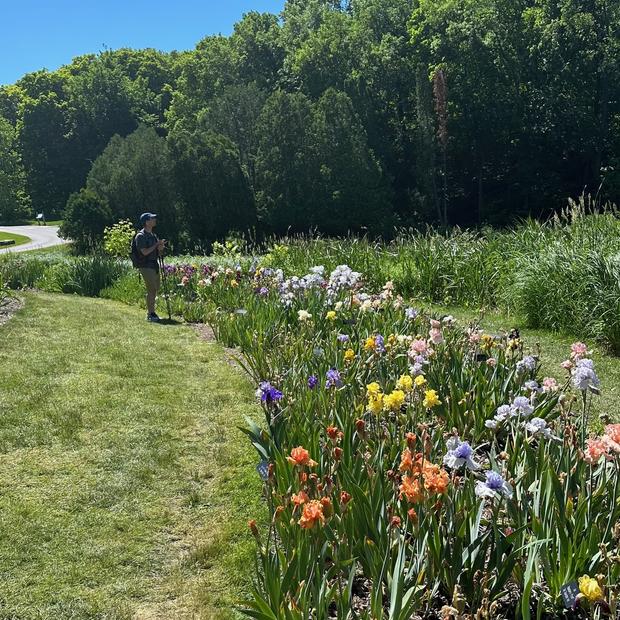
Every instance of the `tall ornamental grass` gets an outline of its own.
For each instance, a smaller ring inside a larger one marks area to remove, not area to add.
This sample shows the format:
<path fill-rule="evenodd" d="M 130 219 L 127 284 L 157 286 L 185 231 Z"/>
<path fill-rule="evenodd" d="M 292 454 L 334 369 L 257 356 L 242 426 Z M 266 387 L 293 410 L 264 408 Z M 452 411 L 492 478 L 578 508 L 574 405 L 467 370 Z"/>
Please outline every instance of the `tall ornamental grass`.
<path fill-rule="evenodd" d="M 30 255 L 26 254 L 20 255 L 14 254 L 0 258 L 0 275 L 12 289 L 29 288 L 39 288 L 46 291 L 77 294 L 95 297 L 104 289 L 110 286 L 132 269 L 128 262 L 96 254 L 87 256 L 73 257 L 61 254 Z"/>
<path fill-rule="evenodd" d="M 363 273 L 370 288 L 376 289 L 390 279 L 401 294 L 434 303 L 470 307 L 495 307 L 523 318 L 527 326 L 567 331 L 592 337 L 620 353 L 620 295 L 618 273 L 620 250 L 620 221 L 615 207 L 609 206 L 601 210 L 583 196 L 578 202 L 571 201 L 567 209 L 545 222 L 527 220 L 509 230 L 484 229 L 480 231 L 454 229 L 446 234 L 431 229 L 424 231 L 402 231 L 389 243 L 360 238 L 330 239 L 293 237 L 272 242 L 263 262 L 288 274 L 305 272 L 318 262 L 330 270 L 344 263 Z"/>

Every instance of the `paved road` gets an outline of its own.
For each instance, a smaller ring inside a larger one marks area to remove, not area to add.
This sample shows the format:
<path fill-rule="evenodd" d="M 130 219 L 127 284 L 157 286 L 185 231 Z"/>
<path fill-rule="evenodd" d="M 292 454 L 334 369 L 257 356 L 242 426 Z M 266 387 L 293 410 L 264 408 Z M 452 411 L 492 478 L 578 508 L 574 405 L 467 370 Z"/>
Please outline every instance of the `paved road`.
<path fill-rule="evenodd" d="M 0 232 L 6 232 L 25 236 L 30 238 L 31 242 L 16 246 L 8 246 L 5 248 L 0 248 L 0 254 L 8 252 L 22 252 L 27 250 L 40 249 L 50 247 L 67 243 L 67 241 L 58 237 L 58 226 L 0 226 Z"/>

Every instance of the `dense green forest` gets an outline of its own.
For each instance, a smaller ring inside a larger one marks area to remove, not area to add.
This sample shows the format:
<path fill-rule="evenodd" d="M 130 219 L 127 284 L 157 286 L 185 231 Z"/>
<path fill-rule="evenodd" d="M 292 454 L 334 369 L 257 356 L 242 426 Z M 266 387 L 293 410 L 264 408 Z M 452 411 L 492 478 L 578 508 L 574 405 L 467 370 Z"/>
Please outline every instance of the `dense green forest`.
<path fill-rule="evenodd" d="M 97 235 L 105 225 L 148 209 L 160 213 L 162 231 L 182 249 L 192 249 L 237 229 L 270 233 L 316 229 L 335 236 L 350 231 L 386 235 L 395 226 L 504 224 L 526 215 L 544 216 L 584 191 L 615 201 L 620 190 L 620 2 L 610 0 L 289 0 L 281 15 L 246 13 L 231 36 L 206 36 L 193 51 L 173 53 L 124 49 L 83 56 L 58 70 L 30 73 L 13 85 L 0 88 L 0 220 L 13 221 L 43 210 L 48 218 L 65 215 L 67 233 Z"/>

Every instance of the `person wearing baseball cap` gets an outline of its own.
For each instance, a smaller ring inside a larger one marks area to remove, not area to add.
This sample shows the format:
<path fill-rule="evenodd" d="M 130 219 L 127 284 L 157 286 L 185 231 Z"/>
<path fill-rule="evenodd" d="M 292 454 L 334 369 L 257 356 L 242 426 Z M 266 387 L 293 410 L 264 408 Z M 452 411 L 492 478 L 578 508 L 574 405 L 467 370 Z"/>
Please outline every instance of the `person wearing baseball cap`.
<path fill-rule="evenodd" d="M 159 318 L 155 311 L 155 305 L 156 297 L 160 287 L 159 258 L 165 247 L 165 241 L 160 239 L 152 232 L 157 223 L 157 214 L 147 212 L 141 215 L 139 221 L 141 229 L 135 236 L 132 245 L 132 253 L 135 257 L 134 263 L 138 268 L 144 280 L 147 291 L 146 297 L 147 313 L 147 320 L 153 322 L 160 322 Z"/>

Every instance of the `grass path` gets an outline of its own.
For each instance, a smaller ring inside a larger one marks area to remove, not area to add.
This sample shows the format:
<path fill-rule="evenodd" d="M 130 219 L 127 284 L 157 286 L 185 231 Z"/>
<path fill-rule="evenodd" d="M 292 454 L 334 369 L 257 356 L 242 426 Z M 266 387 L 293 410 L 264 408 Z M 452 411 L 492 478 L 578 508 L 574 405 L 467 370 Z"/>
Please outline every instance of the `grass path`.
<path fill-rule="evenodd" d="M 257 415 L 251 387 L 240 373 L 224 362 L 220 345 L 202 342 L 190 327 L 147 324 L 140 310 L 108 301 L 48 294 L 28 294 L 25 308 L 0 330 L 0 618 L 38 619 L 139 619 L 228 618 L 252 576 L 254 544 L 247 532 L 247 518 L 261 516 L 260 483 L 254 469 L 256 458 L 236 426 L 243 423 L 243 415 Z"/>
<path fill-rule="evenodd" d="M 477 312 L 462 308 L 433 306 L 433 309 L 446 314 L 451 314 L 460 321 L 465 322 L 480 320 L 482 328 L 497 333 L 508 331 L 514 327 L 518 328 L 527 348 L 534 352 L 540 351 L 542 363 L 542 373 L 547 376 L 554 376 L 559 380 L 565 376 L 565 371 L 560 368 L 560 363 L 568 357 L 571 344 L 580 338 L 576 336 L 536 329 L 525 328 L 520 320 L 495 311 Z M 607 354 L 603 348 L 592 342 L 586 342 L 593 353 L 593 358 L 601 383 L 601 396 L 594 399 L 591 422 L 594 429 L 599 429 L 601 425 L 598 419 L 599 414 L 607 414 L 614 422 L 620 422 L 620 357 Z"/>

